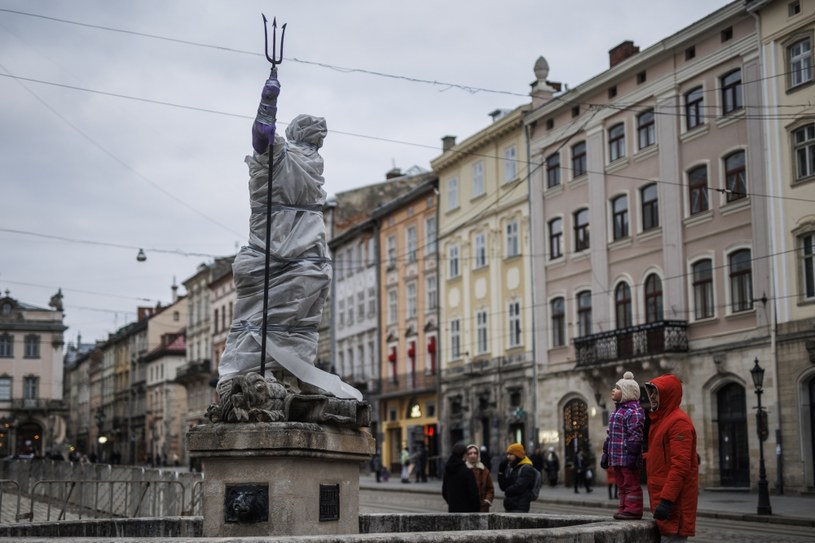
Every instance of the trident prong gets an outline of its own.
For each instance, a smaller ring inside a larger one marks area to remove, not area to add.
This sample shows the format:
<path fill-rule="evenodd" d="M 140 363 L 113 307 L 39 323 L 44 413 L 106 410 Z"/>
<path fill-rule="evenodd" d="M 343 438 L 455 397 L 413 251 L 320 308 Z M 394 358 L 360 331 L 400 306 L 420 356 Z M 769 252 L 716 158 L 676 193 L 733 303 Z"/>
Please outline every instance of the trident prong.
<path fill-rule="evenodd" d="M 279 56 L 277 55 L 276 38 L 276 31 L 277 27 L 276 20 L 276 16 L 273 20 L 272 55 L 269 55 L 267 22 L 268 21 L 264 14 L 262 14 L 264 25 L 265 55 L 267 59 L 272 65 L 274 67 L 283 62 L 283 45 L 285 36 L 286 24 L 283 24 L 281 28 L 280 52 Z"/>

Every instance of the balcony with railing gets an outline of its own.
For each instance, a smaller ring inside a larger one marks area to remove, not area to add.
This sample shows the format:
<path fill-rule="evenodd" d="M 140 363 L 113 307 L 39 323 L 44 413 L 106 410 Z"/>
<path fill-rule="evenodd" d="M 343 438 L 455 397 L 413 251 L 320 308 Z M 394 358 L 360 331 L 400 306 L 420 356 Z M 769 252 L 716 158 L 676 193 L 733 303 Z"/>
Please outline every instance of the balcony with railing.
<path fill-rule="evenodd" d="M 594 366 L 609 362 L 631 359 L 667 353 L 687 352 L 688 348 L 687 327 L 687 321 L 673 321 L 661 321 L 575 338 L 574 343 L 578 367 Z"/>
<path fill-rule="evenodd" d="M 201 379 L 209 379 L 211 368 L 211 363 L 210 359 L 199 359 L 187 363 L 177 368 L 175 381 L 181 383 L 189 383 Z"/>
<path fill-rule="evenodd" d="M 67 405 L 63 400 L 59 399 L 27 398 L 22 399 L 12 399 L 12 409 L 18 411 L 41 411 L 45 412 L 56 411 L 67 411 L 68 409 Z"/>
<path fill-rule="evenodd" d="M 427 373 L 423 370 L 419 371 L 399 374 L 394 377 L 388 377 L 380 379 L 382 396 L 390 395 L 407 394 L 417 392 L 425 392 L 435 390 L 437 382 L 437 375 L 434 373 Z"/>

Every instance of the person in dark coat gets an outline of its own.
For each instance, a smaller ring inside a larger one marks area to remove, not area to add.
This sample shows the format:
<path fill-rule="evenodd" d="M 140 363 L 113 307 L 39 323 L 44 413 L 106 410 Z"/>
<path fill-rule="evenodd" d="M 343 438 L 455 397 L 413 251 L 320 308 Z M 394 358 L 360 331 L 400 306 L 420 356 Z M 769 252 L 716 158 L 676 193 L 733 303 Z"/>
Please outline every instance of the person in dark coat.
<path fill-rule="evenodd" d="M 445 466 L 442 487 L 442 495 L 448 506 L 448 512 L 452 513 L 461 512 L 480 512 L 480 498 L 475 476 L 467 466 L 464 457 L 466 453 L 465 444 L 459 443 L 453 447 L 452 453 Z"/>
<path fill-rule="evenodd" d="M 507 449 L 506 459 L 499 466 L 498 480 L 500 489 L 504 491 L 504 507 L 506 512 L 529 512 L 531 502 L 533 497 L 532 491 L 537 475 L 531 460 L 525 454 L 525 449 L 521 443 L 512 443 Z"/>

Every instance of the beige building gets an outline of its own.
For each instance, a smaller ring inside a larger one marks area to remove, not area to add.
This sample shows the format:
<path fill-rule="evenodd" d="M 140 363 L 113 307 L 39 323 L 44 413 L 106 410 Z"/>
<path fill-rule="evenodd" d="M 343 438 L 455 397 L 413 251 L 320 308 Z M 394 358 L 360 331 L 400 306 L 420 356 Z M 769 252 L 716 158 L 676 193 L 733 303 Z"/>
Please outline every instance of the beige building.
<path fill-rule="evenodd" d="M 0 456 L 15 454 L 41 456 L 60 449 L 66 438 L 67 405 L 63 402 L 63 373 L 62 354 L 64 326 L 63 321 L 61 291 L 51 298 L 50 308 L 44 308 L 20 301 L 12 297 L 7 289 L 0 299 Z"/>
<path fill-rule="evenodd" d="M 677 374 L 684 382 L 684 405 L 698 432 L 701 486 L 749 487 L 758 477 L 754 389 L 750 372 L 757 358 L 766 370 L 764 404 L 775 414 L 778 378 L 773 361 L 772 322 L 773 308 L 767 204 L 768 185 L 764 167 L 763 105 L 757 24 L 742 2 L 734 2 L 643 51 L 627 41 L 609 51 L 611 68 L 547 103 L 535 105 L 524 121 L 529 130 L 533 169 L 530 192 L 533 222 L 537 359 L 542 363 L 539 404 L 541 442 L 555 446 L 567 465 L 580 447 L 599 455 L 606 432 L 611 387 L 628 370 L 641 384 L 666 371 Z"/>
<path fill-rule="evenodd" d="M 769 446 L 766 452 L 772 460 L 775 450 L 782 451 L 783 461 L 776 466 L 775 486 L 794 491 L 815 489 L 815 344 L 815 121 L 813 47 L 815 40 L 815 2 L 802 1 L 748 1 L 748 10 L 759 18 L 761 71 L 761 84 L 767 107 L 759 111 L 764 119 L 763 144 L 768 151 L 763 173 L 767 179 L 768 233 L 770 237 L 769 259 L 773 281 L 767 293 L 776 320 L 770 331 L 774 348 L 773 357 L 762 364 L 778 375 L 778 386 L 765 394 L 765 402 L 771 405 Z"/>
<path fill-rule="evenodd" d="M 443 138 L 443 154 L 430 163 L 439 178 L 438 227 L 439 271 L 439 367 L 441 371 L 440 408 L 442 442 L 445 452 L 456 442 L 484 444 L 492 451 L 501 451 L 512 441 L 530 442 L 535 436 L 536 393 L 533 360 L 532 273 L 530 255 L 530 234 L 527 159 L 523 117 L 529 106 L 521 106 L 511 111 L 495 110 L 492 124 L 459 144 L 450 136 Z M 543 76 L 536 90 L 549 97 L 553 92 Z"/>

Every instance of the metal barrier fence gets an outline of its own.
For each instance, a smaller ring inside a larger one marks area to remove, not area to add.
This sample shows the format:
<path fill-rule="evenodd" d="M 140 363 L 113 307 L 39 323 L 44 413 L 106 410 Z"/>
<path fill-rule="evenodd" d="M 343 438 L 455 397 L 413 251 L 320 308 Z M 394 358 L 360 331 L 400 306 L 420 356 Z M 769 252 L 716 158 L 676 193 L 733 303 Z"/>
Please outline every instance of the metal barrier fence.
<path fill-rule="evenodd" d="M 116 480 L 94 481 L 42 480 L 36 482 L 31 489 L 29 513 L 25 517 L 34 520 L 35 502 L 43 505 L 45 517 L 43 521 L 65 520 L 67 512 L 73 513 L 80 521 L 83 517 L 98 518 L 116 517 L 121 518 L 179 516 L 188 516 L 192 514 L 192 499 L 187 503 L 185 487 L 178 481 L 138 481 Z M 58 511 L 58 515 L 52 518 L 52 511 Z"/>
<path fill-rule="evenodd" d="M 20 522 L 42 522 L 91 518 L 117 518 L 198 516 L 202 514 L 203 474 L 128 466 L 93 465 L 81 466 L 66 462 L 7 462 L 0 464 L 0 524 Z"/>

